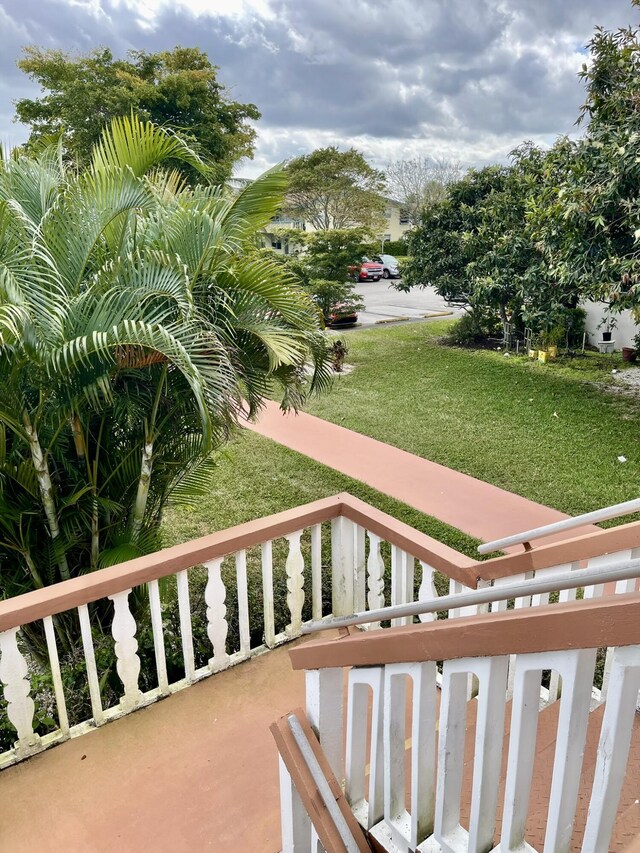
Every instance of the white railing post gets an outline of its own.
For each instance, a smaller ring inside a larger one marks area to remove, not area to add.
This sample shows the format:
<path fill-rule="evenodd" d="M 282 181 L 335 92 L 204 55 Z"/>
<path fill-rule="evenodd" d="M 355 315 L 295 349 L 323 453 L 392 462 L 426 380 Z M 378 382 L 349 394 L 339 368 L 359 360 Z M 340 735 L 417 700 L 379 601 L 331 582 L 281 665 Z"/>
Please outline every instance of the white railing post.
<path fill-rule="evenodd" d="M 437 601 L 438 595 L 434 580 L 435 571 L 431 566 L 421 560 L 422 576 L 418 596 L 418 601 Z M 418 615 L 421 622 L 433 621 L 437 619 L 437 613 L 427 613 Z"/>
<path fill-rule="evenodd" d="M 142 695 L 138 683 L 141 665 L 140 659 L 137 653 L 138 645 L 136 638 L 136 623 L 129 606 L 130 589 L 109 597 L 114 606 L 114 612 L 112 626 L 112 635 L 115 641 L 116 667 L 120 679 L 124 688 L 124 694 L 120 701 L 121 708 L 126 711 L 130 711 L 141 703 Z"/>
<path fill-rule="evenodd" d="M 618 808 L 619 800 L 627 765 L 636 709 L 637 696 L 640 689 L 640 646 L 616 647 L 613 657 L 609 680 L 609 687 L 598 747 L 595 773 L 581 853 L 597 853 L 608 850 Z"/>
<path fill-rule="evenodd" d="M 354 524 L 354 606 L 355 612 L 361 612 L 366 610 L 367 600 L 367 571 L 365 551 L 366 545 L 366 530 L 358 524 Z"/>
<path fill-rule="evenodd" d="M 34 701 L 30 695 L 31 686 L 28 674 L 28 665 L 18 646 L 17 640 L 18 628 L 0 633 L 0 679 L 4 687 L 4 697 L 7 703 L 7 716 L 16 730 L 18 739 L 15 745 L 16 754 L 22 758 L 40 750 L 40 737 L 33 731 L 33 720 L 35 709 Z"/>
<path fill-rule="evenodd" d="M 414 601 L 414 558 L 398 546 L 392 545 L 391 554 L 391 605 L 407 604 Z M 399 617 L 391 620 L 391 627 L 413 624 L 413 617 Z"/>
<path fill-rule="evenodd" d="M 378 536 L 368 531 L 369 545 L 369 553 L 367 563 L 368 589 L 367 599 L 368 609 L 373 610 L 379 609 L 383 607 L 385 603 L 384 589 L 385 585 L 385 581 L 384 577 L 385 569 L 384 562 L 381 555 L 381 541 Z M 370 623 L 370 628 L 380 628 L 380 622 Z"/>
<path fill-rule="evenodd" d="M 348 682 L 347 725 L 345 776 L 345 791 L 346 797 L 359 822 L 367 829 L 371 829 L 384 815 L 383 711 L 384 667 L 355 667 L 350 670 Z M 369 733 L 367 724 L 370 695 L 371 699 L 371 728 Z M 369 789 L 365 790 L 366 765 L 369 765 Z M 367 742 L 369 734 L 370 748 L 367 754 Z"/>
<path fill-rule="evenodd" d="M 309 670 L 305 672 L 306 688 L 306 716 L 319 738 L 320 744 L 337 780 L 342 781 L 344 777 L 344 685 L 342 668 L 330 668 L 318 670 Z"/>
<path fill-rule="evenodd" d="M 334 616 L 350 615 L 354 613 L 354 523 L 342 515 L 332 520 L 331 525 L 332 581 L 332 610 Z"/>
<path fill-rule="evenodd" d="M 285 630 L 288 637 L 294 637 L 299 635 L 302 624 L 302 611 L 305 599 L 304 586 L 304 561 L 301 549 L 301 540 L 302 530 L 286 536 L 289 546 L 285 567 L 287 581 L 287 595 L 286 599 L 291 619 Z"/>
<path fill-rule="evenodd" d="M 385 665 L 384 681 L 384 820 L 373 828 L 372 834 L 383 846 L 390 841 L 399 851 L 413 850 L 432 833 L 434 822 L 435 780 L 436 686 L 437 669 L 435 662 Z M 411 759 L 410 812 L 406 807 L 405 763 L 406 759 L 406 677 L 412 678 L 413 686 L 411 725 Z"/>
<path fill-rule="evenodd" d="M 282 844 L 282 853 L 312 853 L 312 825 L 289 773 L 281 756 L 279 756 L 280 802 Z"/>
<path fill-rule="evenodd" d="M 226 644 L 228 632 L 228 624 L 226 619 L 227 609 L 225 602 L 226 598 L 226 588 L 221 576 L 222 557 L 204 563 L 208 576 L 204 595 L 207 608 L 206 612 L 207 620 L 207 633 L 213 649 L 213 655 L 208 662 L 211 671 L 217 671 L 228 666 L 230 657 L 226 650 Z"/>

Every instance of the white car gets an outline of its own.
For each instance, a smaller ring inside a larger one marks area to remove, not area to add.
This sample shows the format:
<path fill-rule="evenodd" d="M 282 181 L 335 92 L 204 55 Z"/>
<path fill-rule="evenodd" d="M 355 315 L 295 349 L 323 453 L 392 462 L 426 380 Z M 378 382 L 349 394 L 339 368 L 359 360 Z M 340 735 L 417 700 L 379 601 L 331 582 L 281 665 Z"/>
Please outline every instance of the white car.
<path fill-rule="evenodd" d="M 400 273 L 397 259 L 393 256 L 386 254 L 382 254 L 374 257 L 374 259 L 383 265 L 383 277 L 386 279 L 400 277 Z"/>

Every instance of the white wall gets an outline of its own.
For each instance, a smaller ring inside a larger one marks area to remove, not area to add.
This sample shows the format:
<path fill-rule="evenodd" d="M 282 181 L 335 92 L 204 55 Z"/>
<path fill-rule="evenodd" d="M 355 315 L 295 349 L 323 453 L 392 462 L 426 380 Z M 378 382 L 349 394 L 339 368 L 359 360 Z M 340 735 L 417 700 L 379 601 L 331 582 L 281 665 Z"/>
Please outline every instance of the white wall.
<path fill-rule="evenodd" d="M 633 338 L 640 330 L 632 316 L 630 311 L 626 310 L 618 314 L 613 315 L 616 321 L 615 327 L 611 329 L 612 333 L 612 339 L 615 343 L 615 349 L 619 350 L 623 347 L 630 347 L 634 346 Z M 607 303 L 591 302 L 586 302 L 581 306 L 587 311 L 586 322 L 586 329 L 590 343 L 594 345 L 601 339 L 605 326 L 598 327 L 607 310 Z"/>

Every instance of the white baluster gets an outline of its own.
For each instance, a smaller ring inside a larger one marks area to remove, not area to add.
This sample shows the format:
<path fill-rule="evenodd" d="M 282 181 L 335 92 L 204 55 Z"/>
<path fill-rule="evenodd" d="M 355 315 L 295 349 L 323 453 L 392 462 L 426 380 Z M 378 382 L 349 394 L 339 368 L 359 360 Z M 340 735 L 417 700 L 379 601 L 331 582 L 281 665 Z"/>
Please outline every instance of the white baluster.
<path fill-rule="evenodd" d="M 164 639 L 162 612 L 158 581 L 153 580 L 148 583 L 148 588 L 152 629 L 157 676 L 158 678 L 158 687 L 160 695 L 165 696 L 169 694 L 169 690 Z"/>
<path fill-rule="evenodd" d="M 235 559 L 237 584 L 240 648 L 241 654 L 247 658 L 250 654 L 250 632 L 247 577 L 247 568 L 246 551 L 242 550 L 236 553 Z"/>
<path fill-rule="evenodd" d="M 543 669 L 556 669 L 564 680 L 561 700 L 544 851 L 567 850 L 572 833 L 590 705 L 591 689 L 596 649 L 517 655 L 508 761 L 500 852 L 531 850 L 524 840 L 524 836 L 535 755 L 541 673 Z"/>
<path fill-rule="evenodd" d="M 393 664 L 385 666 L 384 687 L 384 821 L 373 828 L 372 835 L 383 845 L 390 840 L 403 853 L 413 850 L 433 832 L 434 816 L 435 776 L 436 686 L 436 662 L 420 663 Z M 406 758 L 406 677 L 412 678 L 413 686 L 411 745 L 411 777 L 410 812 L 406 808 L 405 762 Z"/>
<path fill-rule="evenodd" d="M 78 611 L 84 655 L 86 664 L 87 676 L 94 723 L 100 726 L 104 721 L 104 714 L 101 701 L 100 692 L 100 686 L 97 671 L 90 621 L 89 613 L 87 605 L 79 605 Z"/>
<path fill-rule="evenodd" d="M 640 684 L 640 646 L 615 648 L 610 674 L 608 695 L 601 729 L 594 780 L 581 853 L 599 853 L 608 849 L 618 807 L 619 799 L 626 770 Z"/>
<path fill-rule="evenodd" d="M 0 633 L 0 678 L 4 687 L 4 697 L 7 703 L 7 716 L 16 730 L 18 737 L 14 747 L 18 756 L 23 757 L 38 751 L 40 744 L 40 738 L 33 730 L 34 702 L 30 695 L 30 682 L 28 676 L 28 665 L 17 644 L 18 627 Z"/>
<path fill-rule="evenodd" d="M 319 670 L 309 670 L 305 672 L 306 698 L 306 712 L 310 723 L 314 728 L 319 738 L 320 744 L 335 776 L 339 781 L 344 778 L 343 764 L 344 736 L 344 715 L 343 711 L 344 695 L 343 672 L 342 668 L 328 668 Z"/>
<path fill-rule="evenodd" d="M 437 600 L 438 595 L 434 580 L 435 570 L 425 562 L 419 561 L 422 568 L 422 577 L 418 595 L 419 602 L 431 602 Z M 422 623 L 437 619 L 437 613 L 424 613 L 419 615 L 419 619 Z"/>
<path fill-rule="evenodd" d="M 332 611 L 334 616 L 350 615 L 354 614 L 354 523 L 342 515 L 332 520 L 331 525 L 332 582 Z"/>
<path fill-rule="evenodd" d="M 285 567 L 287 579 L 287 604 L 291 617 L 291 622 L 285 628 L 287 636 L 294 637 L 299 635 L 302 623 L 302 611 L 305 599 L 304 586 L 304 560 L 301 549 L 301 531 L 285 536 L 289 544 L 289 549 Z"/>
<path fill-rule="evenodd" d="M 550 676 L 550 681 L 548 697 L 548 702 L 551 703 L 557 700 L 560 694 L 561 686 L 561 679 L 559 673 L 553 670 Z M 577 588 L 566 590 L 561 590 L 558 595 L 558 604 L 566 603 L 576 600 Z M 564 564 L 556 568 L 566 571 L 575 571 L 580 569 L 580 561 Z"/>
<path fill-rule="evenodd" d="M 414 558 L 397 546 L 393 545 L 391 557 L 391 604 L 395 605 L 413 602 L 414 598 L 413 586 L 414 580 Z M 400 617 L 391 620 L 391 627 L 413 624 L 413 617 Z"/>
<path fill-rule="evenodd" d="M 637 558 L 640 554 L 640 549 L 629 549 L 615 553 L 603 555 L 593 558 L 589 562 L 589 568 L 601 567 L 602 568 L 613 566 L 621 562 Z M 602 701 L 606 698 L 613 656 L 615 651 L 614 646 L 607 649 L 603 671 L 602 684 L 600 694 L 600 698 Z M 623 594 L 636 591 L 637 578 L 633 578 L 616 582 L 615 587 L 615 594 Z M 604 587 L 601 585 L 593 589 L 600 590 L 601 595 L 604 591 Z"/>
<path fill-rule="evenodd" d="M 215 672 L 229 665 L 229 656 L 226 650 L 226 645 L 228 630 L 228 624 L 226 618 L 227 609 L 225 604 L 226 594 L 226 588 L 221 576 L 222 557 L 204 563 L 208 573 L 208 578 L 205 590 L 205 601 L 207 605 L 207 633 L 214 652 L 208 663 L 211 670 Z"/>
<path fill-rule="evenodd" d="M 322 555 L 321 551 L 322 539 L 322 528 L 321 524 L 316 524 L 311 527 L 311 555 L 312 577 L 312 618 L 317 621 L 322 618 L 323 595 L 322 594 Z"/>
<path fill-rule="evenodd" d="M 487 850 L 491 848 L 495 828 L 501 771 L 508 664 L 508 656 L 491 658 L 463 659 L 445 662 L 443 670 L 442 696 L 440 710 L 436 806 L 434 840 L 445 850 Z M 468 833 L 460 824 L 461 793 L 465 755 L 465 736 L 467 717 L 467 688 L 470 672 L 478 679 L 479 686 L 473 766 L 473 783 Z"/>
<path fill-rule="evenodd" d="M 114 606 L 114 613 L 112 625 L 112 635 L 115 641 L 116 667 L 120 679 L 124 688 L 124 694 L 119 702 L 123 710 L 130 711 L 140 703 L 142 696 L 138 683 L 141 664 L 137 654 L 138 644 L 135 638 L 136 632 L 136 623 L 129 606 L 129 596 L 131 588 L 109 597 Z"/>
<path fill-rule="evenodd" d="M 355 612 L 363 612 L 366 608 L 366 573 L 365 542 L 366 532 L 364 528 L 354 523 L 354 606 Z"/>
<path fill-rule="evenodd" d="M 384 812 L 383 745 L 383 699 L 384 667 L 353 667 L 349 673 L 347 711 L 347 731 L 345 781 L 345 794 L 359 822 L 368 830 L 383 818 Z M 371 717 L 370 750 L 366 750 L 368 731 L 367 722 L 370 696 L 371 700 Z M 365 792 L 366 765 L 369 765 L 369 790 Z"/>
<path fill-rule="evenodd" d="M 274 607 L 273 573 L 272 541 L 269 540 L 261 544 L 261 562 L 263 594 L 264 636 L 265 643 L 268 648 L 273 648 L 275 644 Z"/>
<path fill-rule="evenodd" d="M 311 843 L 312 833 L 312 825 L 289 773 L 281 757 L 279 756 L 280 797 L 281 819 L 282 853 L 312 853 L 313 848 Z"/>
<path fill-rule="evenodd" d="M 385 602 L 384 589 L 385 582 L 384 579 L 385 565 L 381 555 L 381 541 L 378 536 L 368 531 L 369 543 L 369 554 L 367 563 L 368 583 L 368 592 L 367 601 L 369 610 L 375 610 L 384 607 Z M 379 628 L 380 622 L 370 623 L 370 629 Z"/>
<path fill-rule="evenodd" d="M 61 733 L 65 737 L 69 737 L 69 723 L 65 700 L 64 691 L 54 627 L 52 617 L 48 616 L 43 619 L 48 650 L 57 708 L 59 725 Z"/>
<path fill-rule="evenodd" d="M 176 574 L 180 626 L 185 674 L 185 678 L 187 682 L 193 681 L 195 674 L 195 666 L 193 642 L 190 598 L 189 593 L 188 570 L 183 570 Z"/>

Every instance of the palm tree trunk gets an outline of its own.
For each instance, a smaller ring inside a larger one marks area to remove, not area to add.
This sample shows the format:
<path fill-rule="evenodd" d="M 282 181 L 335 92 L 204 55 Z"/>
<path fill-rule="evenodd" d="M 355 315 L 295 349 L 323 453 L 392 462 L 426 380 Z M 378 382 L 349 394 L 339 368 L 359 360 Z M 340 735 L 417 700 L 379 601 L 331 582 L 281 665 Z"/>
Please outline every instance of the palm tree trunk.
<path fill-rule="evenodd" d="M 23 421 L 28 439 L 33 463 L 36 474 L 41 497 L 51 536 L 54 541 L 60 537 L 60 531 L 53 493 L 53 489 L 46 458 L 41 447 L 36 429 L 31 424 L 28 413 L 24 411 L 23 416 Z M 65 553 L 60 553 L 57 561 L 61 576 L 63 580 L 69 579 L 70 573 Z"/>
<path fill-rule="evenodd" d="M 153 465 L 153 455 L 156 419 L 163 389 L 166 381 L 168 366 L 164 362 L 160 376 L 149 422 L 145 427 L 145 439 L 142 450 L 141 465 L 136 497 L 132 515 L 131 534 L 135 542 L 141 530 L 145 516 Z"/>
<path fill-rule="evenodd" d="M 142 527 L 146 510 L 152 471 L 153 457 L 153 441 L 147 440 L 144 444 L 142 449 L 141 466 L 136 496 L 132 516 L 131 532 L 133 540 L 137 539 Z"/>

